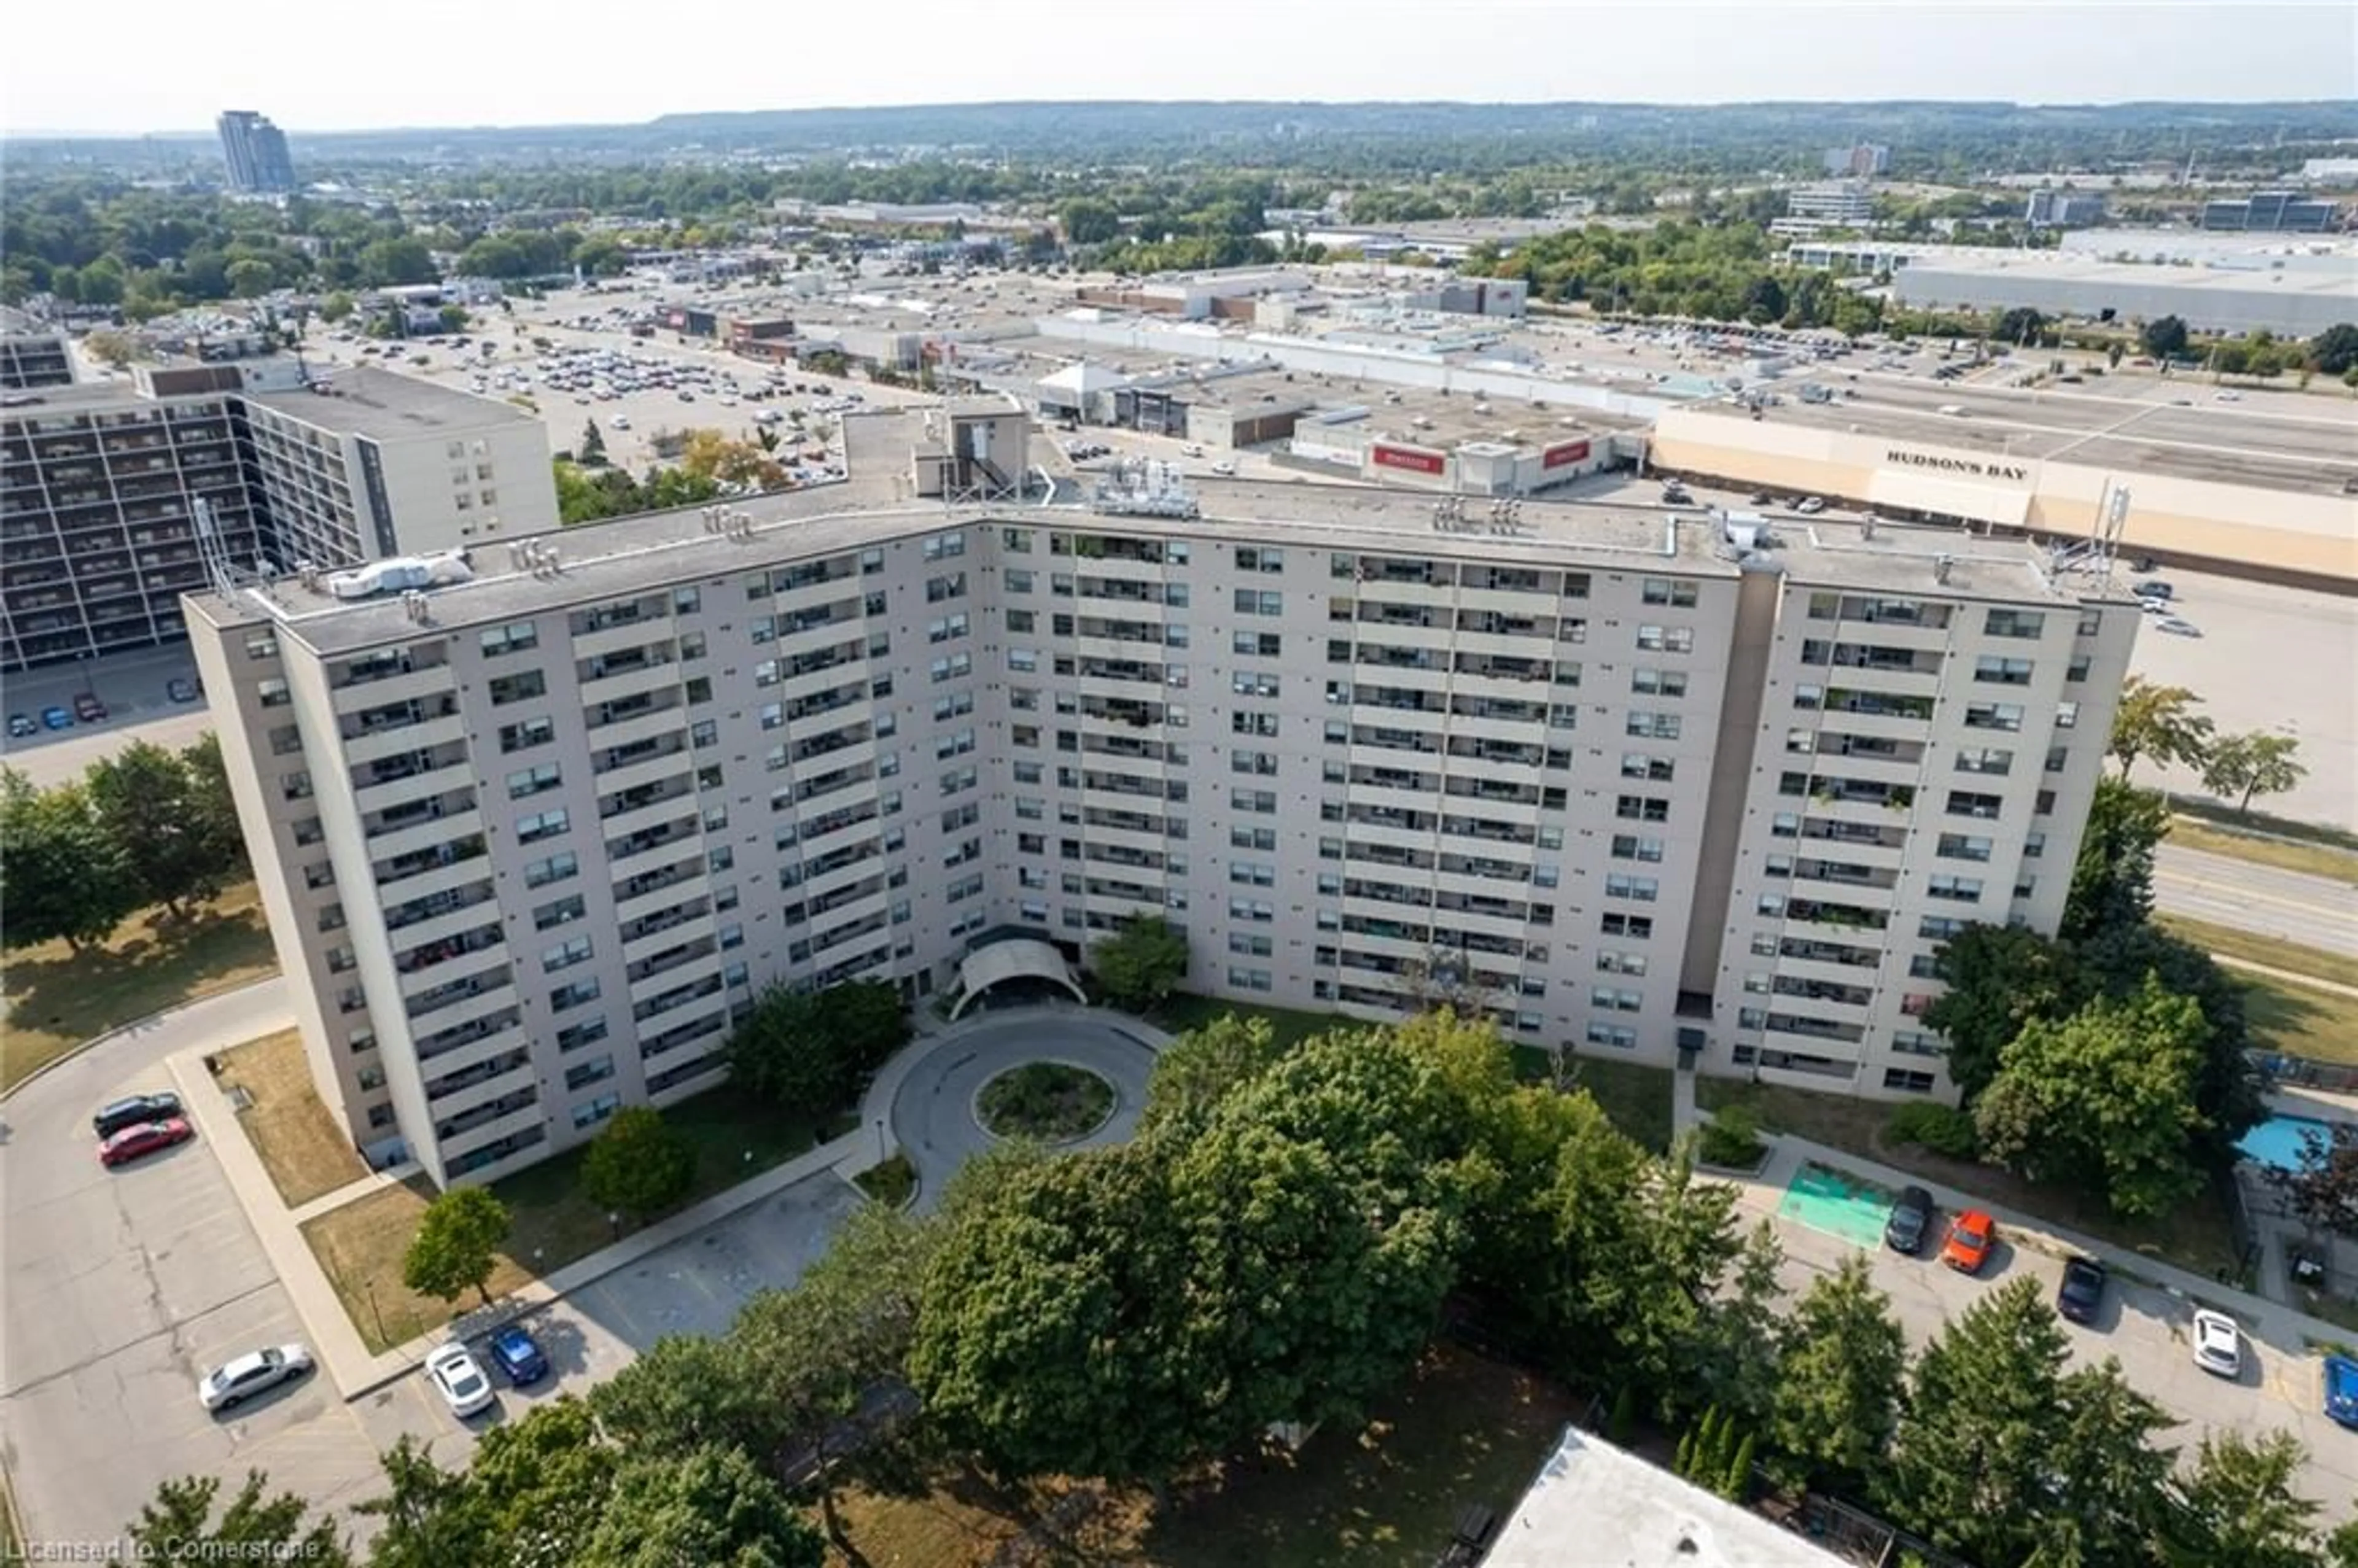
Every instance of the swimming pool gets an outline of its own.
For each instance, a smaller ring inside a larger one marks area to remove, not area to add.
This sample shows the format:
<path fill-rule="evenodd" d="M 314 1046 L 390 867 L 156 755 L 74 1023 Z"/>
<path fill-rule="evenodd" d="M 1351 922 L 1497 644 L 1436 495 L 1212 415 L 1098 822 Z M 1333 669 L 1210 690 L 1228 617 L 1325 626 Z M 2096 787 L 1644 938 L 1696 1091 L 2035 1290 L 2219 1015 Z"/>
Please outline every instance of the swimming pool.
<path fill-rule="evenodd" d="M 2256 1163 L 2277 1170 L 2293 1171 L 2299 1169 L 2308 1134 L 2313 1131 L 2322 1138 L 2331 1139 L 2331 1124 L 2313 1118 L 2295 1116 L 2276 1116 L 2256 1125 L 2247 1132 L 2236 1146 L 2244 1157 Z"/>

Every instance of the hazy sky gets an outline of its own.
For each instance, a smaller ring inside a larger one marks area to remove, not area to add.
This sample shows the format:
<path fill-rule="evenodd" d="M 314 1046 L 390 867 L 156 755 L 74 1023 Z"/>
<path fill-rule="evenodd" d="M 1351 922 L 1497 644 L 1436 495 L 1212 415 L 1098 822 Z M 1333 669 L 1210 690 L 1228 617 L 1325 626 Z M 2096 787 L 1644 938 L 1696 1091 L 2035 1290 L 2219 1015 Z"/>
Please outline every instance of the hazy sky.
<path fill-rule="evenodd" d="M 223 106 L 260 108 L 291 132 L 388 126 L 633 122 L 673 112 L 1025 99 L 1120 98 L 1595 100 L 1703 103 L 1761 99 L 1966 98 L 2031 103 L 2358 97 L 2358 9 L 2350 1 L 1959 5 L 1911 0 L 1807 5 L 1649 0 L 1602 5 L 1519 0 L 890 0 L 667 5 L 606 0 L 418 0 L 387 5 L 301 0 L 103 1 L 99 9 L 24 0 L 9 8 L 0 123 L 18 130 L 125 131 L 202 129 Z"/>

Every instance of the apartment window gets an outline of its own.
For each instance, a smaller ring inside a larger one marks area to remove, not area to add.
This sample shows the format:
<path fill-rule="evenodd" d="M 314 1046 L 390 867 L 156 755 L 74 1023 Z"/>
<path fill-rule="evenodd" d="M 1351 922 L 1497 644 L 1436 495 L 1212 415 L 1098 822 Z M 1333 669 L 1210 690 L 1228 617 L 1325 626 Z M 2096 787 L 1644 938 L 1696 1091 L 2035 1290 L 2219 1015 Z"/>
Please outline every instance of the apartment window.
<path fill-rule="evenodd" d="M 2061 701 L 2055 706 L 2054 725 L 2057 730 L 2069 730 L 2076 727 L 2080 706 L 2076 701 Z"/>
<path fill-rule="evenodd" d="M 1961 773 L 2003 776 L 2009 773 L 2014 753 L 2010 750 L 1993 748 L 1961 748 L 1955 760 L 1955 770 Z"/>
<path fill-rule="evenodd" d="M 1274 698 L 1280 695 L 1280 678 L 1277 675 L 1250 671 L 1237 671 L 1232 676 L 1232 691 L 1238 695 L 1263 698 Z"/>
<path fill-rule="evenodd" d="M 1641 599 L 1644 603 L 1651 605 L 1666 604 L 1680 607 L 1693 607 L 1697 601 L 1697 587 L 1691 581 L 1647 578 L 1641 583 Z"/>
<path fill-rule="evenodd" d="M 255 689 L 260 706 L 266 708 L 286 705 L 291 701 L 291 694 L 287 680 L 271 676 L 256 683 Z"/>
<path fill-rule="evenodd" d="M 536 888 L 573 877 L 579 872 L 579 858 L 574 852 L 565 851 L 529 863 L 525 869 L 526 887 Z"/>
<path fill-rule="evenodd" d="M 928 642 L 937 643 L 967 636 L 969 630 L 969 617 L 964 613 L 957 613 L 946 618 L 930 622 L 928 628 Z"/>
<path fill-rule="evenodd" d="M 1664 859 L 1664 843 L 1662 839 L 1616 834 L 1611 842 L 1612 858 L 1659 863 Z"/>
<path fill-rule="evenodd" d="M 1622 756 L 1620 767 L 1621 776 L 1627 779 L 1668 783 L 1674 779 L 1675 764 L 1673 759 L 1652 757 L 1639 752 Z"/>
<path fill-rule="evenodd" d="M 554 989 L 548 994 L 548 1007 L 551 1013 L 559 1013 L 597 1000 L 600 993 L 600 982 L 594 976 Z"/>
<path fill-rule="evenodd" d="M 544 973 L 552 973 L 588 960 L 591 955 L 591 940 L 584 935 L 545 949 L 540 958 Z"/>
<path fill-rule="evenodd" d="M 1640 978 L 1648 974 L 1649 957 L 1641 953 L 1611 949 L 1602 949 L 1596 954 L 1595 968 L 1599 972 L 1617 973 Z"/>
<path fill-rule="evenodd" d="M 1883 1085 L 1886 1089 L 1894 1091 L 1930 1094 L 1935 1087 L 1935 1075 L 1928 1071 L 1895 1068 L 1887 1068 L 1883 1076 Z"/>
<path fill-rule="evenodd" d="M 1033 530 L 1011 526 L 1002 528 L 1002 550 L 1018 553 L 1030 553 L 1033 546 Z"/>
<path fill-rule="evenodd" d="M 1622 795 L 1617 797 L 1616 815 L 1619 819 L 1648 822 L 1667 822 L 1670 801 L 1662 797 Z"/>
<path fill-rule="evenodd" d="M 532 912 L 535 930 L 543 931 L 585 917 L 586 904 L 582 895 L 573 894 L 538 906 Z"/>
<path fill-rule="evenodd" d="M 1233 604 L 1238 614 L 1275 617 L 1282 614 L 1282 591 L 1238 589 L 1234 590 Z"/>
<path fill-rule="evenodd" d="M 566 832 L 569 827 L 569 816 L 568 810 L 560 807 L 546 812 L 519 818 L 516 825 L 516 842 L 530 843 Z"/>
<path fill-rule="evenodd" d="M 1679 715 L 1633 709 L 1628 716 L 1624 732 L 1631 737 L 1677 741 L 1680 737 L 1682 722 Z"/>
<path fill-rule="evenodd" d="M 1273 887 L 1276 875 L 1276 867 L 1267 863 L 1239 861 L 1230 863 L 1228 879 L 1232 884 L 1262 887 Z"/>
<path fill-rule="evenodd" d="M 1585 1037 L 1588 1044 L 1605 1045 L 1620 1049 L 1635 1049 L 1637 1043 L 1637 1032 L 1631 1027 L 1591 1022 L 1585 1027 Z"/>
<path fill-rule="evenodd" d="M 1230 842 L 1233 848 L 1273 853 L 1277 847 L 1277 834 L 1274 828 L 1253 827 L 1238 827 L 1231 829 Z"/>
<path fill-rule="evenodd" d="M 1266 935 L 1238 932 L 1229 934 L 1228 940 L 1228 951 L 1232 954 L 1244 957 L 1268 958 L 1273 955 L 1273 939 Z"/>
<path fill-rule="evenodd" d="M 2024 639 L 2036 639 L 2042 635 L 2045 617 L 2042 613 L 2005 609 L 1991 609 L 1985 613 L 1985 631 L 1988 636 Z"/>
<path fill-rule="evenodd" d="M 1976 702 L 1968 704 L 1964 718 L 1965 727 L 2012 732 L 2021 730 L 2024 710 L 2020 705 Z"/>
<path fill-rule="evenodd" d="M 498 706 L 544 697 L 546 692 L 546 681 L 542 672 L 535 670 L 495 678 L 489 683 L 488 689 L 492 705 Z"/>
<path fill-rule="evenodd" d="M 1607 875 L 1606 885 L 1606 897 L 1628 899 L 1639 902 L 1653 902 L 1658 898 L 1659 883 L 1655 878 L 1637 877 L 1616 873 Z"/>
<path fill-rule="evenodd" d="M 1274 792 L 1235 789 L 1231 791 L 1229 803 L 1231 811 L 1274 816 L 1278 808 L 1277 797 Z"/>
<path fill-rule="evenodd" d="M 923 543 L 923 557 L 928 562 L 962 557 L 966 549 L 966 537 L 963 531 L 953 531 L 928 536 Z"/>
<path fill-rule="evenodd" d="M 1930 897 L 1963 902 L 1977 902 L 1981 898 L 1984 885 L 1980 879 L 1942 873 L 1931 876 L 1926 892 Z"/>
<path fill-rule="evenodd" d="M 1275 659 L 1282 658 L 1282 638 L 1278 634 L 1244 632 L 1236 632 L 1232 638 L 1232 652 L 1238 655 Z"/>
<path fill-rule="evenodd" d="M 1268 970 L 1230 966 L 1227 971 L 1228 982 L 1234 989 L 1267 993 L 1273 989 L 1271 973 Z"/>
<path fill-rule="evenodd" d="M 1283 553 L 1282 549 L 1268 547 L 1239 546 L 1234 554 L 1238 570 L 1271 574 L 1281 573 L 1283 568 Z"/>
<path fill-rule="evenodd" d="M 1009 648 L 1007 652 L 1007 663 L 1010 670 L 1019 673 L 1036 673 L 1039 667 L 1039 655 L 1037 650 L 1026 648 Z"/>
<path fill-rule="evenodd" d="M 1591 1007 L 1604 1011 L 1639 1011 L 1643 1006 L 1643 992 L 1610 987 L 1592 987 L 1590 997 Z"/>
<path fill-rule="evenodd" d="M 1944 833 L 1939 836 L 1936 851 L 1938 857 L 1984 862 L 1991 859 L 1993 847 L 1992 840 L 1985 837 Z"/>
<path fill-rule="evenodd" d="M 954 679 L 964 678 L 971 675 L 971 656 L 964 652 L 933 660 L 930 666 L 931 679 L 936 684 Z"/>
<path fill-rule="evenodd" d="M 537 717 L 502 728 L 499 731 L 500 747 L 504 754 L 550 742 L 554 737 L 553 722 L 546 717 Z"/>
<path fill-rule="evenodd" d="M 487 656 L 499 656 L 531 649 L 537 645 L 537 632 L 535 622 L 521 622 L 482 632 L 480 635 L 480 643 L 482 654 Z"/>
<path fill-rule="evenodd" d="M 1267 901 L 1236 897 L 1229 899 L 1228 909 L 1229 917 L 1236 920 L 1266 924 L 1274 920 L 1274 906 Z"/>
<path fill-rule="evenodd" d="M 1687 692 L 1687 677 L 1684 673 L 1647 668 L 1639 668 L 1632 671 L 1631 688 L 1635 694 L 1682 697 Z"/>
<path fill-rule="evenodd" d="M 960 572 L 929 578 L 925 584 L 925 597 L 928 603 L 937 603 L 966 596 L 968 583 L 965 573 Z"/>
<path fill-rule="evenodd" d="M 276 657 L 280 649 L 274 634 L 264 633 L 251 635 L 246 639 L 244 645 L 246 656 L 253 660 L 265 660 Z"/>
<path fill-rule="evenodd" d="M 621 1106 L 619 1095 L 609 1094 L 600 1096 L 592 1100 L 572 1108 L 571 1119 L 575 1129 L 579 1130 L 593 1126 L 611 1116 Z"/>
<path fill-rule="evenodd" d="M 1641 625 L 1637 633 L 1637 646 L 1643 651 L 1692 652 L 1693 643 L 1693 628 Z"/>
<path fill-rule="evenodd" d="M 1976 682 L 2010 685 L 2028 685 L 2032 676 L 2033 664 L 2030 660 L 1982 654 L 1976 660 L 1974 678 Z"/>
<path fill-rule="evenodd" d="M 1033 634 L 1036 633 L 1036 614 L 1030 610 L 1008 609 L 1004 614 L 1006 629 L 1010 633 Z"/>
<path fill-rule="evenodd" d="M 506 780 L 507 792 L 511 799 L 519 799 L 560 787 L 561 778 L 558 764 L 551 762 L 508 773 Z"/>

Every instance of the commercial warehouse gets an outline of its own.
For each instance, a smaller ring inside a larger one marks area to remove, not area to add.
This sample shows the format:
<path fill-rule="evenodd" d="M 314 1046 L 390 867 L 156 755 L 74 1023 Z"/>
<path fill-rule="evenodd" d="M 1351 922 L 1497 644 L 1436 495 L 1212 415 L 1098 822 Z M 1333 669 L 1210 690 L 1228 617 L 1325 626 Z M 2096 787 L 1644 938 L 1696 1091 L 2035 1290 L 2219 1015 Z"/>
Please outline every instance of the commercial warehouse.
<path fill-rule="evenodd" d="M 2358 272 L 2346 265 L 2160 266 L 2048 254 L 1994 253 L 1986 256 L 1921 259 L 1893 275 L 1894 295 L 1911 308 L 1994 310 L 2028 307 L 2049 315 L 2085 319 L 2151 320 L 2176 315 L 2195 330 L 2238 333 L 2266 330 L 2281 337 L 2309 338 L 2341 322 L 2358 322 Z"/>
<path fill-rule="evenodd" d="M 2088 536 L 2119 492 L 2129 495 L 2121 548 L 2137 554 L 2338 591 L 2358 590 L 2358 446 L 2346 421 L 2282 419 L 2217 408 L 1949 389 L 1927 389 L 1951 414 L 1880 403 L 1781 404 L 1757 416 L 1722 403 L 1671 411 L 1657 422 L 1649 458 L 1657 470 L 1870 507 L 1881 514 L 1971 524 L 2003 532 L 2066 539 Z"/>

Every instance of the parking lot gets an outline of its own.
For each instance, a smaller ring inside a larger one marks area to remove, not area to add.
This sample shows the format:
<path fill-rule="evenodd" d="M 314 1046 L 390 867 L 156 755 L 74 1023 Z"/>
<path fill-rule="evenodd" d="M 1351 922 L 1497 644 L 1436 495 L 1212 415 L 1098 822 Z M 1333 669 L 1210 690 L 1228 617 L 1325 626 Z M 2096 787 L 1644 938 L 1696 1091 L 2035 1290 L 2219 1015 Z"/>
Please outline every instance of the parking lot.
<path fill-rule="evenodd" d="M 2304 1344 L 2271 1341 L 2244 1325 L 2243 1371 L 2231 1381 L 2195 1366 L 2187 1332 L 2197 1303 L 2116 1271 L 2092 1324 L 2061 1323 L 2075 1365 L 2117 1358 L 2126 1381 L 2180 1420 L 2161 1440 L 2190 1452 L 2206 1433 L 2232 1429 L 2252 1438 L 2272 1430 L 2289 1430 L 2308 1446 L 2310 1461 L 2298 1486 L 2323 1505 L 2326 1520 L 2349 1519 L 2358 1509 L 2358 1434 L 2341 1429 L 2322 1415 L 2319 1361 Z M 1796 1293 L 1853 1255 L 1866 1258 L 1876 1286 L 1890 1297 L 1893 1313 L 1918 1347 L 1990 1290 L 2023 1274 L 2037 1280 L 2043 1298 L 2052 1301 L 2062 1274 L 2062 1256 L 2017 1243 L 2002 1222 L 1987 1260 L 1977 1276 L 1962 1273 L 1938 1260 L 1939 1247 L 1957 1206 L 1946 1193 L 1920 1256 L 1902 1255 L 1881 1244 L 1879 1236 L 1839 1235 L 1803 1222 L 1784 1212 L 1790 1172 L 1772 1162 L 1768 1180 L 1747 1187 L 1747 1206 L 1773 1219 L 1787 1259 L 1780 1278 Z"/>

